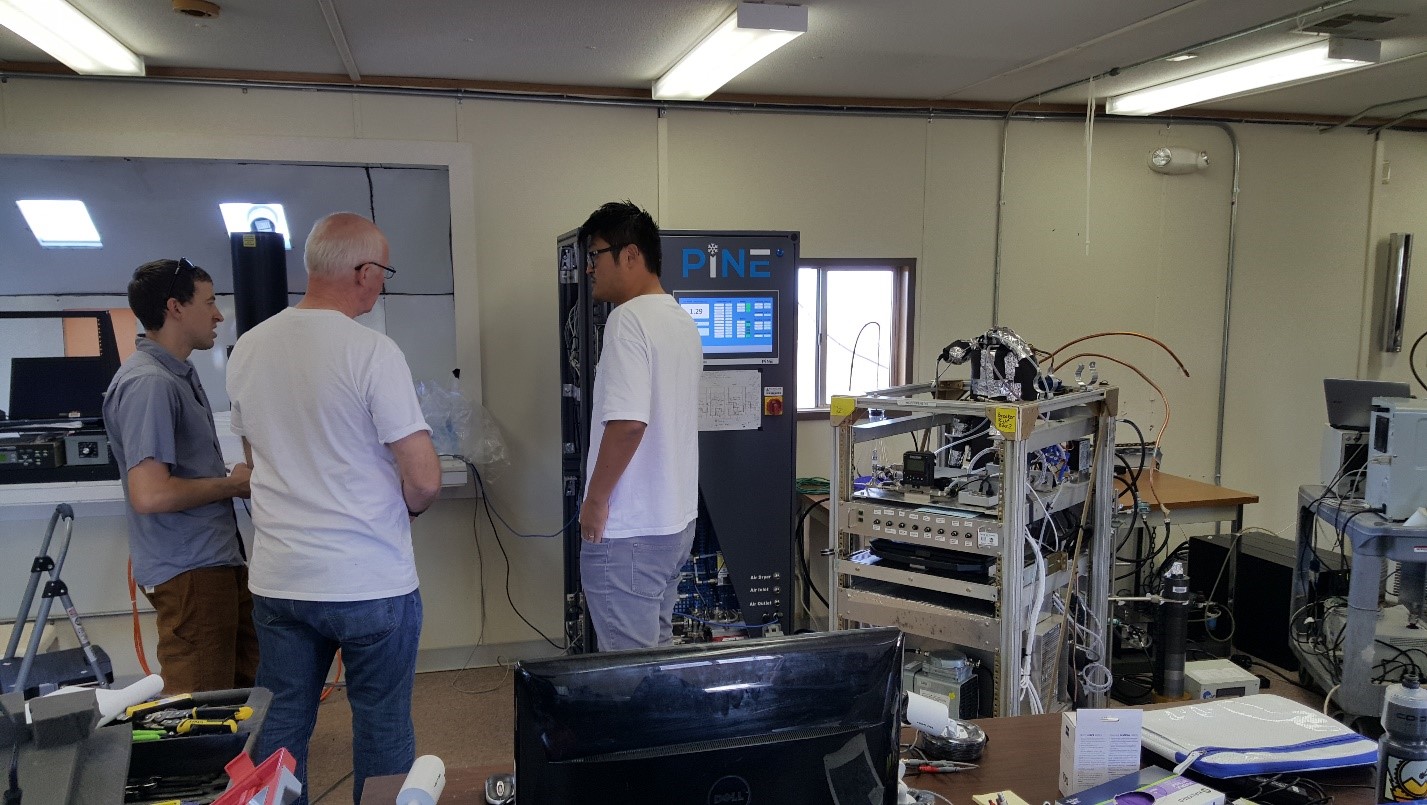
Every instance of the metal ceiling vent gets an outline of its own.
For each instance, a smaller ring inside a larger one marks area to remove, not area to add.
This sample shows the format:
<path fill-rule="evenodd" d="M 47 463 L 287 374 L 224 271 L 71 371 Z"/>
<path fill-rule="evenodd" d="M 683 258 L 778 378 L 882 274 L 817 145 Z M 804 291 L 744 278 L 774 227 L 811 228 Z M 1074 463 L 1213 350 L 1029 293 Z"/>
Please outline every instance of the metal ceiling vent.
<path fill-rule="evenodd" d="M 204 0 L 172 0 L 172 7 L 175 12 L 191 17 L 205 19 L 217 17 L 220 13 L 221 9 L 218 4 Z"/>
<path fill-rule="evenodd" d="M 1343 36 L 1373 36 L 1380 33 L 1379 26 L 1397 19 L 1400 15 L 1374 13 L 1347 13 L 1317 22 L 1301 30 L 1311 33 L 1333 34 Z"/>

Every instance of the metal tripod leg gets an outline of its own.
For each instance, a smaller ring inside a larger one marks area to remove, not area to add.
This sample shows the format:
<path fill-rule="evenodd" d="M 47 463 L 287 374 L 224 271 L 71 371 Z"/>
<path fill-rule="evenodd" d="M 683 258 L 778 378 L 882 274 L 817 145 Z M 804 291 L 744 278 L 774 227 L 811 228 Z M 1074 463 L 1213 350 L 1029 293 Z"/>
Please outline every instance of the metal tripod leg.
<path fill-rule="evenodd" d="M 23 627 L 28 619 L 41 574 L 54 569 L 54 561 L 47 555 L 56 525 L 62 516 L 66 520 L 67 534 L 72 533 L 73 519 L 73 509 L 67 504 L 59 504 L 52 514 L 39 552 L 33 561 L 30 576 L 22 600 L 17 618 L 3 659 L 8 662 L 16 656 Z M 39 624 L 33 629 L 29 654 L 33 654 L 38 644 L 35 636 L 39 634 L 43 624 Z"/>
<path fill-rule="evenodd" d="M 58 566 L 46 584 L 29 647 L 23 659 L 16 679 L 15 690 L 23 691 L 38 648 L 40 629 L 47 623 L 50 611 L 55 598 L 60 599 L 76 634 L 77 639 L 96 682 L 102 687 L 108 687 L 97 657 L 79 618 L 65 584 L 58 576 Z"/>
<path fill-rule="evenodd" d="M 97 656 L 60 575 L 70 546 L 73 528 L 73 510 L 68 504 L 60 504 L 53 515 L 42 545 L 41 554 L 36 559 L 17 623 L 17 629 L 22 627 L 30 608 L 40 572 L 47 572 L 50 579 L 46 584 L 27 648 L 16 678 L 14 689 L 23 691 L 35 658 L 38 653 L 43 628 L 47 623 L 54 599 L 59 598 L 64 606 L 83 653 L 97 683 L 102 687 L 107 687 Z M 65 519 L 66 529 L 58 562 L 49 559 L 48 550 L 55 526 L 60 518 Z M 18 642 L 18 630 L 11 638 L 12 645 Z M 13 650 L 6 657 L 13 660 Z"/>

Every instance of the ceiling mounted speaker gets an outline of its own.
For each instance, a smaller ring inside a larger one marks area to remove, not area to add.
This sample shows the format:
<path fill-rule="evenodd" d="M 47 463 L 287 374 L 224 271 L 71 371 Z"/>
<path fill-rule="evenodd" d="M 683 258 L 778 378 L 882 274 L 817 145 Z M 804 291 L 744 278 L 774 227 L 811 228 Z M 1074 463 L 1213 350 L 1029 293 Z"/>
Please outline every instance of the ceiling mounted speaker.
<path fill-rule="evenodd" d="M 191 17 L 207 19 L 217 17 L 220 13 L 221 9 L 218 4 L 204 0 L 172 0 L 172 6 L 174 11 Z"/>

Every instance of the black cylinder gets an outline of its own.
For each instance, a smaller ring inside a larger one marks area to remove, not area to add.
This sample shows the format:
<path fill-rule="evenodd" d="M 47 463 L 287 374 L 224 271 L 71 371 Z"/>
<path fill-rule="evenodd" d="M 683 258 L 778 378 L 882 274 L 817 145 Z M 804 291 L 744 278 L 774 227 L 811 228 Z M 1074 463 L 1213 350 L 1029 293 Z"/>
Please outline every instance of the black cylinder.
<path fill-rule="evenodd" d="M 242 232 L 229 234 L 233 268 L 233 283 L 237 330 L 239 338 L 250 329 L 288 306 L 285 243 L 284 235 L 278 232 Z"/>
<path fill-rule="evenodd" d="M 1162 601 L 1158 608 L 1156 618 L 1154 663 L 1152 677 L 1152 687 L 1154 692 L 1167 699 L 1178 699 L 1184 695 L 1184 669 L 1187 650 L 1187 630 L 1190 596 L 1188 577 L 1184 574 L 1180 563 L 1175 562 L 1163 578 Z"/>

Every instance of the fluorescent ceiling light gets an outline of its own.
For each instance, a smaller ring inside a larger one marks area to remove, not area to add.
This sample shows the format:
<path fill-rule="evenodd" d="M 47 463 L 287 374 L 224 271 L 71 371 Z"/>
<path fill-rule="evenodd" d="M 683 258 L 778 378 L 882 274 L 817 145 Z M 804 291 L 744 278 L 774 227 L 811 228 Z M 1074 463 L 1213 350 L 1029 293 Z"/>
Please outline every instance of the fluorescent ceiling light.
<path fill-rule="evenodd" d="M 253 203 L 241 202 L 239 203 L 220 203 L 219 207 L 228 233 L 243 233 L 255 231 L 276 231 L 283 235 L 286 249 L 291 250 L 291 238 L 282 203 Z M 254 227 L 253 222 L 260 220 L 271 221 L 271 227 L 266 229 L 264 223 Z"/>
<path fill-rule="evenodd" d="M 145 72 L 143 60 L 90 19 L 64 0 L 0 0 L 0 23 L 78 73 L 88 75 L 119 75 L 142 76 Z"/>
<path fill-rule="evenodd" d="M 84 203 L 78 200 L 16 200 L 17 205 L 27 224 L 42 248 L 102 248 L 102 241 Z"/>
<path fill-rule="evenodd" d="M 1106 102 L 1106 113 L 1143 116 L 1285 83 L 1361 67 L 1377 60 L 1356 47 L 1344 48 L 1332 41 L 1326 40 L 1165 83 L 1145 89 L 1111 97 Z"/>
<path fill-rule="evenodd" d="M 725 20 L 658 80 L 653 85 L 653 98 L 663 100 L 703 100 L 729 81 L 775 50 L 807 31 L 808 10 L 803 6 L 773 5 L 741 2 L 735 13 Z"/>

